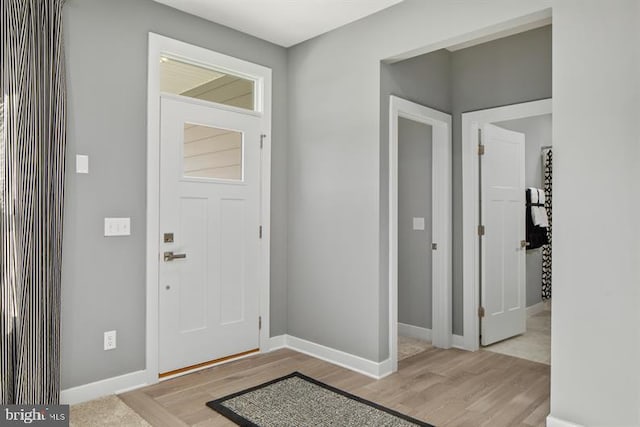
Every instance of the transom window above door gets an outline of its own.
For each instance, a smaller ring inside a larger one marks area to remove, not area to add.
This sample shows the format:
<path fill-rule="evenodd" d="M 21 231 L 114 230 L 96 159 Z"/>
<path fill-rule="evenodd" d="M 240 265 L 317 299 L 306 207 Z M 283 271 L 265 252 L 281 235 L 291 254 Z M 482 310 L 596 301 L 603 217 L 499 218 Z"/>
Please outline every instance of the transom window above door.
<path fill-rule="evenodd" d="M 160 59 L 160 92 L 174 94 L 244 109 L 252 111 L 256 111 L 256 81 L 226 72 L 182 61 L 163 55 Z"/>

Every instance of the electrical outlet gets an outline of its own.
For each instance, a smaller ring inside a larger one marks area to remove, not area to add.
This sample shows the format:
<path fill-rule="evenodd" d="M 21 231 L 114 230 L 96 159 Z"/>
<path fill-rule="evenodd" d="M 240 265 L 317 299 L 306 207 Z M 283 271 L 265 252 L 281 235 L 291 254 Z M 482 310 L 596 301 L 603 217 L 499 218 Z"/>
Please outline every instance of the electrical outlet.
<path fill-rule="evenodd" d="M 108 331 L 104 333 L 104 350 L 111 350 L 116 348 L 116 331 L 114 330 L 112 331 Z"/>

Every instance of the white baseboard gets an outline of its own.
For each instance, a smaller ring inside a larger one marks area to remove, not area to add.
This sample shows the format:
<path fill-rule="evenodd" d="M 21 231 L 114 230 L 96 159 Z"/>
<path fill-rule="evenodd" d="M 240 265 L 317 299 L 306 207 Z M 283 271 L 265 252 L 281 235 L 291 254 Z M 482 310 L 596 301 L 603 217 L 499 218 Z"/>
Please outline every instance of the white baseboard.
<path fill-rule="evenodd" d="M 389 358 L 381 362 L 376 362 L 348 353 L 288 335 L 282 335 L 270 338 L 268 352 L 284 348 L 288 348 L 351 370 L 376 379 L 380 379 L 392 373 L 391 359 Z M 61 391 L 60 399 L 62 404 L 76 404 L 108 395 L 121 393 L 149 385 L 149 379 L 146 371 L 143 370 L 67 389 Z M 453 347 L 463 349 L 463 336 L 453 335 Z M 412 333 L 418 333 L 424 336 L 429 333 L 429 341 L 431 331 L 424 328 L 412 327 Z"/>
<path fill-rule="evenodd" d="M 556 418 L 550 415 L 549 415 L 546 420 L 546 426 L 549 427 L 584 427 L 584 426 L 566 421 L 561 419 Z"/>
<path fill-rule="evenodd" d="M 526 308 L 526 312 L 528 317 L 533 316 L 543 311 L 551 309 L 550 308 L 550 303 L 545 301 L 542 301 L 538 303 Z"/>
<path fill-rule="evenodd" d="M 425 328 L 403 323 L 398 322 L 398 335 L 414 338 L 426 341 L 432 341 L 432 330 Z"/>
<path fill-rule="evenodd" d="M 377 379 L 381 379 L 393 373 L 392 366 L 392 362 L 391 358 L 387 358 L 387 359 L 379 363 L 378 373 L 378 377 L 374 377 Z"/>
<path fill-rule="evenodd" d="M 146 370 L 142 370 L 127 374 L 102 380 L 87 384 L 67 389 L 61 391 L 60 398 L 61 403 L 66 404 L 75 404 L 80 403 L 108 395 L 121 393 L 148 385 L 148 379 Z"/>
<path fill-rule="evenodd" d="M 398 323 L 398 335 L 406 336 L 428 341 L 432 341 L 432 330 L 430 329 L 415 326 L 401 323 Z M 460 335 L 452 335 L 452 339 L 451 346 L 458 349 L 467 350 L 464 346 L 464 337 Z"/>
<path fill-rule="evenodd" d="M 464 345 L 464 336 L 454 334 L 453 336 L 452 334 L 452 347 L 457 349 L 466 350 L 467 350 Z"/>
<path fill-rule="evenodd" d="M 284 335 L 271 338 L 271 342 L 274 346 L 270 349 L 275 350 L 279 348 L 287 348 L 325 361 L 351 370 L 376 379 L 381 379 L 391 373 L 391 363 L 390 359 L 380 362 L 374 362 L 367 359 L 338 350 L 289 335 Z"/>
<path fill-rule="evenodd" d="M 61 391 L 60 398 L 61 403 L 66 404 L 76 404 L 114 394 L 119 394 L 139 388 L 150 384 L 146 370 L 142 370 L 131 373 L 122 375 L 67 389 Z M 271 351 L 286 347 L 286 336 L 283 335 L 270 338 L 269 345 L 265 351 Z M 214 365 L 209 365 L 183 373 L 177 374 L 162 379 L 167 380 L 183 375 L 210 368 L 226 362 L 222 362 Z M 240 357 L 233 359 L 235 360 L 252 356 L 257 353 L 253 353 Z"/>
<path fill-rule="evenodd" d="M 282 348 L 286 348 L 286 335 L 278 335 L 280 336 L 271 337 L 269 341 L 269 350 L 267 351 L 272 351 L 277 350 Z"/>
<path fill-rule="evenodd" d="M 338 350 L 295 337 L 288 335 L 281 335 L 270 338 L 270 350 L 273 351 L 283 348 L 287 348 L 328 362 L 351 370 L 376 379 L 384 378 L 392 373 L 392 368 L 391 357 L 381 362 L 375 362 Z M 460 335 L 452 335 L 452 347 L 464 350 L 464 337 Z M 422 334 L 422 337 L 426 336 L 426 332 L 431 330 L 405 325 L 410 327 L 411 333 L 417 333 Z M 404 326 L 398 325 L 399 333 Z"/>

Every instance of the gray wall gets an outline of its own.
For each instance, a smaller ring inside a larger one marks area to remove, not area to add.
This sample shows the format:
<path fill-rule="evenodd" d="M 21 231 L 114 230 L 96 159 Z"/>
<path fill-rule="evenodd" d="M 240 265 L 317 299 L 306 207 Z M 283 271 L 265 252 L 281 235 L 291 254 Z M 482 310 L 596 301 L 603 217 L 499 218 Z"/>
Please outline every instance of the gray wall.
<path fill-rule="evenodd" d="M 554 163 L 553 310 L 551 357 L 551 420 L 557 425 L 608 426 L 640 426 L 640 263 L 640 232 L 638 186 L 640 179 L 640 140 L 638 131 L 640 112 L 640 3 L 636 0 L 601 1 L 597 0 L 563 1 L 554 1 L 554 73 L 553 117 Z M 585 190 L 597 196 L 597 202 L 584 207 Z M 594 223 L 600 232 L 590 233 Z"/>
<path fill-rule="evenodd" d="M 431 249 L 432 231 L 432 126 L 406 119 L 400 118 L 398 122 L 398 294 L 398 322 L 429 329 L 432 327 L 432 253 Z M 421 217 L 425 219 L 425 230 L 413 230 L 413 217 Z"/>
<path fill-rule="evenodd" d="M 145 233 L 147 69 L 147 37 L 151 31 L 264 65 L 273 68 L 273 136 L 272 216 L 271 335 L 278 335 L 286 332 L 286 240 L 287 66 L 285 49 L 147 0 L 68 0 L 65 6 L 65 37 L 68 79 L 68 136 L 62 302 L 62 385 L 63 389 L 145 368 Z M 103 218 L 109 216 L 132 217 L 132 233 L 131 237 L 103 238 Z M 90 155 L 90 175 L 75 175 L 75 157 L 77 153 Z M 118 331 L 117 350 L 103 351 L 103 332 L 114 329 Z"/>
<path fill-rule="evenodd" d="M 552 145 L 552 114 L 544 115 L 526 118 L 495 123 L 496 125 L 509 130 L 525 133 L 525 183 L 526 187 L 544 188 L 543 177 L 541 147 Z M 542 301 L 541 293 L 542 279 L 542 248 L 526 251 L 526 303 L 527 307 L 534 305 Z"/>
<path fill-rule="evenodd" d="M 552 97 L 552 28 L 548 26 L 458 51 L 452 53 L 453 170 L 453 334 L 463 334 L 462 255 L 462 188 L 461 113 Z"/>

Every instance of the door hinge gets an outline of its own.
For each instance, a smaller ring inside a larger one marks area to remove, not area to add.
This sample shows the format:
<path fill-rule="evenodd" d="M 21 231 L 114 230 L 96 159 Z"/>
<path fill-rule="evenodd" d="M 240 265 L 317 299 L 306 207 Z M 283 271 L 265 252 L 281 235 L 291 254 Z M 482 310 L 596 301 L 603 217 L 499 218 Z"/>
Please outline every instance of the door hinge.
<path fill-rule="evenodd" d="M 478 155 L 481 156 L 485 154 L 485 146 L 483 144 L 479 144 L 478 147 Z"/>
<path fill-rule="evenodd" d="M 261 330 L 262 326 L 262 318 L 263 317 L 259 316 L 258 327 L 259 325 L 259 330 Z"/>
<path fill-rule="evenodd" d="M 261 226 L 259 226 L 259 238 L 262 239 L 263 233 L 263 227 Z"/>
<path fill-rule="evenodd" d="M 479 225 L 478 228 L 478 235 L 480 236 L 484 236 L 485 234 L 485 226 L 483 225 Z"/>
<path fill-rule="evenodd" d="M 260 137 L 260 148 L 263 149 L 264 143 L 264 139 L 268 136 L 265 134 L 261 134 Z"/>
<path fill-rule="evenodd" d="M 478 309 L 478 317 L 480 318 L 484 318 L 485 316 L 485 311 L 484 307 L 480 306 Z"/>

